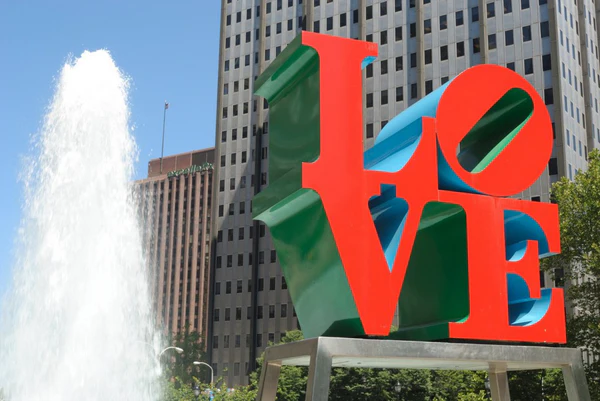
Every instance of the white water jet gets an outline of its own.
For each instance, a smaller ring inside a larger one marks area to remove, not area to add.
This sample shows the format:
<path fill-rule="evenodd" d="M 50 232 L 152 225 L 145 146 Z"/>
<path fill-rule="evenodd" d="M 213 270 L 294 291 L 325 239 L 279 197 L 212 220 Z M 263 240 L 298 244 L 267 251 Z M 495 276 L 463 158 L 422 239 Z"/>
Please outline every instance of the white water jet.
<path fill-rule="evenodd" d="M 0 385 L 9 401 L 106 401 L 129 400 L 151 401 L 157 399 L 153 378 L 156 374 L 156 351 L 149 343 L 155 339 L 146 270 L 131 183 L 136 146 L 129 129 L 128 82 L 106 51 L 87 52 L 64 66 L 41 133 L 35 143 L 35 155 L 24 178 L 25 198 L 12 286 L 6 299 L 0 321 Z"/>

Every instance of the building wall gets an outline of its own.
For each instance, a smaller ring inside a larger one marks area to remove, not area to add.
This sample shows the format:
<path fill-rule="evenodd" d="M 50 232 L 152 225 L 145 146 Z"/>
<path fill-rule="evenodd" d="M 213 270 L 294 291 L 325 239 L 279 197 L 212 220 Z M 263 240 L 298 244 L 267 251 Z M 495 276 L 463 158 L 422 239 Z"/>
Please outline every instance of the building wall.
<path fill-rule="evenodd" d="M 189 325 L 190 329 L 199 331 L 205 341 L 208 334 L 208 306 L 210 286 L 210 242 L 213 166 L 209 161 L 214 160 L 214 148 L 166 157 L 162 160 L 163 174 L 156 174 L 157 167 L 159 171 L 161 159 L 155 159 L 149 162 L 148 174 L 150 178 L 136 182 L 141 202 L 140 215 L 143 222 L 143 238 L 147 252 L 146 257 L 148 265 L 152 270 L 152 288 L 154 308 L 157 312 L 157 325 L 163 327 L 165 333 L 177 333 Z M 180 171 L 192 167 L 197 171 Z"/>
<path fill-rule="evenodd" d="M 260 354 L 270 339 L 278 340 L 287 331 L 298 327 L 267 230 L 252 222 L 250 212 L 252 195 L 268 184 L 268 109 L 262 100 L 252 95 L 254 80 L 276 56 L 303 28 L 324 33 L 376 42 L 379 46 L 379 58 L 364 71 L 364 144 L 369 149 L 381 129 L 388 121 L 427 94 L 469 67 L 482 63 L 500 64 L 514 70 L 526 78 L 545 100 L 554 124 L 555 145 L 548 169 L 530 188 L 517 196 L 524 199 L 549 202 L 549 185 L 563 175 L 572 178 L 577 171 L 586 168 L 587 151 L 600 145 L 600 124 L 597 103 L 600 96 L 600 73 L 596 19 L 600 6 L 589 0 L 334 0 L 222 0 L 216 141 L 215 234 L 214 286 L 211 307 L 211 357 L 216 374 L 225 376 L 230 385 L 245 383 L 254 358 Z"/>

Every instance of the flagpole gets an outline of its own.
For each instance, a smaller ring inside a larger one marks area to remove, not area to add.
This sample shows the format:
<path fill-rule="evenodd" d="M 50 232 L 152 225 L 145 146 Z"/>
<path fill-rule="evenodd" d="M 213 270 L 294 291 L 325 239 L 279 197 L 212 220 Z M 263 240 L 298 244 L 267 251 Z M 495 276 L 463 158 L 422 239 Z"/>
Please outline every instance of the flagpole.
<path fill-rule="evenodd" d="M 160 163 L 160 172 L 161 176 L 163 172 L 163 167 L 164 147 L 165 130 L 166 118 L 166 112 L 168 108 L 168 103 L 165 101 L 164 107 L 163 120 L 162 142 L 161 156 Z"/>

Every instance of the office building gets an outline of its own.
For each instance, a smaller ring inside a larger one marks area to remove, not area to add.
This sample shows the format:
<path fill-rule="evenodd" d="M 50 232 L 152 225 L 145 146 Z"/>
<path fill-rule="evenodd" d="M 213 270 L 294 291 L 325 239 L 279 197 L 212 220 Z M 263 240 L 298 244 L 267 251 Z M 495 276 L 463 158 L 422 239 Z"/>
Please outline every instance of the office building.
<path fill-rule="evenodd" d="M 151 285 L 157 325 L 163 328 L 166 335 L 175 334 L 188 327 L 201 333 L 203 339 L 207 339 L 208 321 L 208 300 L 210 288 L 210 238 L 214 148 L 210 148 L 151 160 L 148 165 L 148 178 L 135 182 L 140 198 L 140 213 L 143 229 L 142 233 L 146 251 L 145 256 L 151 270 Z"/>
<path fill-rule="evenodd" d="M 552 117 L 555 141 L 552 156 L 544 175 L 518 197 L 538 201 L 548 201 L 550 184 L 562 176 L 573 178 L 577 171 L 586 169 L 587 152 L 600 144 L 600 115 L 597 107 L 600 94 L 600 72 L 596 18 L 600 5 L 588 0 L 222 0 L 216 139 L 216 172 L 214 233 L 216 238 L 214 271 L 215 283 L 211 306 L 211 360 L 218 376 L 225 374 L 229 385 L 244 384 L 255 360 L 270 340 L 277 341 L 286 331 L 297 328 L 292 305 L 268 234 L 263 225 L 251 222 L 251 197 L 268 183 L 268 104 L 252 95 L 254 80 L 302 29 L 374 42 L 379 45 L 379 58 L 364 70 L 364 148 L 370 147 L 381 129 L 388 121 L 424 96 L 471 66 L 483 63 L 499 64 L 514 70 L 528 80 L 543 98 Z"/>

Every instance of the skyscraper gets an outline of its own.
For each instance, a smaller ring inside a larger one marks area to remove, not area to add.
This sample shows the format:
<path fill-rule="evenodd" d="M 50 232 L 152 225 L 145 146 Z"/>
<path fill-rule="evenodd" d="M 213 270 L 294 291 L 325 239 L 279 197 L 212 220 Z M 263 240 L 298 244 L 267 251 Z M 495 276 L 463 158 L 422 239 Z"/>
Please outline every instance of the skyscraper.
<path fill-rule="evenodd" d="M 216 140 L 216 179 L 214 232 L 216 236 L 214 272 L 215 284 L 212 300 L 211 359 L 217 374 L 226 376 L 230 385 L 245 383 L 254 361 L 267 344 L 297 326 L 291 302 L 267 232 L 262 224 L 251 222 L 251 197 L 268 184 L 268 104 L 252 95 L 254 80 L 302 29 L 374 42 L 379 45 L 379 58 L 364 70 L 364 145 L 368 149 L 381 129 L 390 119 L 469 67 L 483 63 L 499 64 L 514 70 L 527 79 L 544 99 L 553 121 L 555 144 L 546 173 L 518 197 L 535 201 L 548 201 L 550 184 L 562 176 L 572 179 L 578 170 L 586 169 L 588 149 L 600 147 L 600 115 L 597 107 L 600 94 L 600 72 L 596 15 L 600 7 L 591 0 L 376 0 L 222 0 Z"/>
<path fill-rule="evenodd" d="M 210 148 L 151 160 L 148 165 L 148 178 L 135 182 L 140 196 L 140 215 L 143 222 L 143 237 L 147 254 L 145 255 L 152 273 L 151 280 L 154 309 L 157 313 L 157 324 L 163 327 L 165 333 L 175 334 L 189 326 L 190 330 L 197 330 L 206 341 L 208 329 L 208 299 L 210 288 L 210 244 L 212 179 L 213 171 L 214 149 Z"/>

